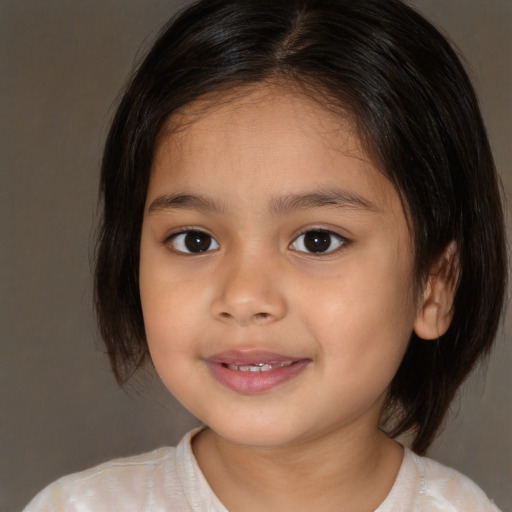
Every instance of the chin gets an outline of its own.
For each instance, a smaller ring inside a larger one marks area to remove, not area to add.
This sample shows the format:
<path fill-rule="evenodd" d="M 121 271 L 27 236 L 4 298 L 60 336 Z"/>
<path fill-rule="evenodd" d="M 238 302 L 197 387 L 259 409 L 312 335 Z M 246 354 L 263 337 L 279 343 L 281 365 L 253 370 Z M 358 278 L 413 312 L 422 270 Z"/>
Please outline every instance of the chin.
<path fill-rule="evenodd" d="M 272 418 L 267 417 L 267 421 L 254 421 L 254 418 L 248 418 L 248 421 L 233 418 L 229 423 L 216 421 L 205 421 L 205 423 L 213 432 L 224 440 L 230 443 L 241 446 L 265 449 L 273 449 L 282 447 L 293 444 L 302 437 L 300 432 L 296 432 L 290 428 L 283 428 L 283 423 L 281 419 L 277 420 Z"/>

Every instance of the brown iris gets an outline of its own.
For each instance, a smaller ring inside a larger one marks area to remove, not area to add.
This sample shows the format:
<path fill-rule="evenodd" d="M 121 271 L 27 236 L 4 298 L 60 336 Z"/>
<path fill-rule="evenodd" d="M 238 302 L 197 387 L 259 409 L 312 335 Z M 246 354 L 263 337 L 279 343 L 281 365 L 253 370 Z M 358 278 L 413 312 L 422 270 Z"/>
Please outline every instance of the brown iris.
<path fill-rule="evenodd" d="M 206 252 L 211 248 L 212 242 L 212 237 L 206 233 L 198 231 L 191 231 L 186 234 L 184 240 L 185 247 L 192 253 Z"/>
<path fill-rule="evenodd" d="M 324 252 L 330 248 L 332 240 L 331 234 L 329 232 L 321 231 L 309 231 L 304 234 L 304 245 L 308 251 L 315 253 Z"/>

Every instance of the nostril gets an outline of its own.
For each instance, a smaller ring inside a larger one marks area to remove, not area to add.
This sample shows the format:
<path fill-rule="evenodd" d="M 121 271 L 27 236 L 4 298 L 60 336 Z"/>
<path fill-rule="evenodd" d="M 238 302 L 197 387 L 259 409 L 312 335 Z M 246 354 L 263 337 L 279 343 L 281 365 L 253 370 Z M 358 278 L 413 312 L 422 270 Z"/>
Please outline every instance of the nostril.
<path fill-rule="evenodd" d="M 279 319 L 286 315 L 286 306 L 283 297 L 277 294 L 268 294 L 261 292 L 251 294 L 233 293 L 231 295 L 227 293 L 223 293 L 213 299 L 211 303 L 210 311 L 215 319 L 225 322 L 235 322 L 241 324 L 248 324 L 253 323 L 262 324 L 274 321 Z M 233 287 L 228 291 L 233 292 Z"/>
<path fill-rule="evenodd" d="M 247 318 L 246 321 L 262 322 L 266 321 L 273 316 L 269 313 L 265 312 L 259 312 L 261 313 L 256 313 Z M 219 318 L 223 319 L 224 320 L 231 320 L 237 317 L 237 316 L 225 311 L 219 313 Z"/>
<path fill-rule="evenodd" d="M 265 320 L 269 318 L 270 316 L 270 314 L 265 312 L 261 312 L 254 315 L 254 317 L 255 320 Z"/>

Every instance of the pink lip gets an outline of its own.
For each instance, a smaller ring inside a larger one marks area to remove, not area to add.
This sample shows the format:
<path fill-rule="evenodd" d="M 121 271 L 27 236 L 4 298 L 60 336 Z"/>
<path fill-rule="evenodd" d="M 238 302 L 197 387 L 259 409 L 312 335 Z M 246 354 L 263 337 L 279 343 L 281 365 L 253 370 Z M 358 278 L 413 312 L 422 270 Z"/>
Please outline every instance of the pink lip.
<path fill-rule="evenodd" d="M 235 391 L 243 393 L 257 393 L 267 391 L 293 378 L 303 371 L 312 360 L 263 351 L 229 351 L 220 353 L 208 358 L 205 362 L 212 375 L 218 382 Z M 263 366 L 267 371 L 241 371 L 227 366 L 234 366 L 245 367 L 254 365 Z"/>

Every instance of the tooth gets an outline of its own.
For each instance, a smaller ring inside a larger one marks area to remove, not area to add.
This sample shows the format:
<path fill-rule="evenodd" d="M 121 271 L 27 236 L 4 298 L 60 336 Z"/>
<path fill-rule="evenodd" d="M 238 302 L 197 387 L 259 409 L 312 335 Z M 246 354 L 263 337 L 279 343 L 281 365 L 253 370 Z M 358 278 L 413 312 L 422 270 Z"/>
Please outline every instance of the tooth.
<path fill-rule="evenodd" d="M 285 361 L 278 363 L 265 363 L 261 362 L 248 365 L 226 364 L 226 368 L 237 371 L 248 372 L 246 371 L 252 372 L 269 371 L 275 369 L 273 368 L 286 367 L 292 365 L 294 361 Z"/>

